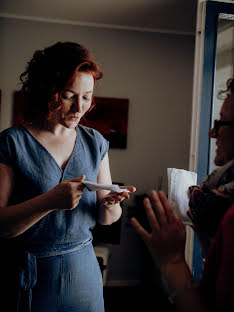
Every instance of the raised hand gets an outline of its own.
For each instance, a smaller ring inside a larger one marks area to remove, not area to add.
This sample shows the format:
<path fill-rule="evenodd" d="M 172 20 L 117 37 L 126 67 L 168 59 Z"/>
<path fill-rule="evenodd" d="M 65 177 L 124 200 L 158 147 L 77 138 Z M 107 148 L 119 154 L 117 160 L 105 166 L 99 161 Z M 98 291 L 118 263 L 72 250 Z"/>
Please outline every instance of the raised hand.
<path fill-rule="evenodd" d="M 176 262 L 184 261 L 184 257 L 185 241 L 186 235 L 184 226 L 180 219 L 176 216 L 174 214 L 165 194 L 161 191 L 157 193 L 156 191 L 151 191 L 149 198 L 144 198 L 144 204 L 146 212 L 152 231 L 151 233 L 148 233 L 140 224 L 135 218 L 131 219 L 132 224 L 147 246 L 154 260 L 157 264 L 160 269 L 169 264 L 178 263 Z"/>

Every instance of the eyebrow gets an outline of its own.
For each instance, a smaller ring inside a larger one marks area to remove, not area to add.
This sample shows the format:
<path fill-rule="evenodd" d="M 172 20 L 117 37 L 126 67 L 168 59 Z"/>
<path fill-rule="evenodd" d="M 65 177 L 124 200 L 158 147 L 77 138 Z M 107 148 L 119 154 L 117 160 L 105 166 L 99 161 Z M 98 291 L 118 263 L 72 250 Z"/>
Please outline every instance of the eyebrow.
<path fill-rule="evenodd" d="M 76 92 L 70 89 L 66 89 L 66 90 L 63 91 L 65 92 L 67 91 L 75 94 L 78 94 Z M 87 93 L 93 93 L 92 89 L 91 91 L 84 92 Z"/>

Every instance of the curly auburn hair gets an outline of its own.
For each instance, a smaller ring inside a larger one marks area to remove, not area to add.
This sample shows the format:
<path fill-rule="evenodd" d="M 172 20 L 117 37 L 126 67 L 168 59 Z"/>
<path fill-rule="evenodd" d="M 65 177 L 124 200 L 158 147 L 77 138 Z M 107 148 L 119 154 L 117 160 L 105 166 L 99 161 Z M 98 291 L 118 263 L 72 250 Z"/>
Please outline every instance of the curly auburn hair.
<path fill-rule="evenodd" d="M 224 90 L 220 90 L 218 93 L 218 99 L 222 99 L 221 100 L 225 98 L 228 95 L 232 93 L 234 94 L 234 78 L 231 78 L 227 80 L 226 85 L 226 89 Z"/>
<path fill-rule="evenodd" d="M 32 58 L 27 64 L 26 70 L 21 74 L 20 78 L 22 85 L 21 90 L 24 96 L 26 103 L 24 111 L 24 121 L 30 122 L 47 119 L 50 119 L 51 115 L 61 107 L 61 93 L 69 82 L 74 81 L 78 71 L 91 73 L 94 78 L 94 82 L 103 77 L 103 73 L 93 56 L 85 47 L 79 44 L 71 42 L 57 42 L 57 43 L 42 50 L 36 50 Z M 92 102 L 91 109 L 94 105 L 94 99 Z"/>

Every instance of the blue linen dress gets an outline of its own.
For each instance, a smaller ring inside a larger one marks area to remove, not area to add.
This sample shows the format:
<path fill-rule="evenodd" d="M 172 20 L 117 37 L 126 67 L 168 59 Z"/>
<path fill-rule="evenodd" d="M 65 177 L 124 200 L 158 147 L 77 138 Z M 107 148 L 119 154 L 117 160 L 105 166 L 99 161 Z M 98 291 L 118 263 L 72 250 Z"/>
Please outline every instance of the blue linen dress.
<path fill-rule="evenodd" d="M 1 255 L 0 260 L 0 279 L 2 280 L 0 292 L 1 299 L 0 304 L 5 300 L 8 304 L 8 311 L 57 312 L 69 311 L 94 312 L 104 312 L 102 285 L 102 278 L 99 266 L 92 245 L 92 234 L 90 230 L 96 225 L 96 192 L 90 192 L 86 187 L 77 208 L 70 210 L 56 210 L 48 214 L 22 234 L 14 238 L 0 240 Z M 86 180 L 96 182 L 100 164 L 110 146 L 100 133 L 93 129 L 78 125 L 77 130 L 77 139 L 72 153 L 66 167 L 62 170 L 47 149 L 22 126 L 8 128 L 0 133 L 0 162 L 12 167 L 14 172 L 15 185 L 9 201 L 9 205 L 23 202 L 48 191 L 62 181 L 86 175 Z"/>

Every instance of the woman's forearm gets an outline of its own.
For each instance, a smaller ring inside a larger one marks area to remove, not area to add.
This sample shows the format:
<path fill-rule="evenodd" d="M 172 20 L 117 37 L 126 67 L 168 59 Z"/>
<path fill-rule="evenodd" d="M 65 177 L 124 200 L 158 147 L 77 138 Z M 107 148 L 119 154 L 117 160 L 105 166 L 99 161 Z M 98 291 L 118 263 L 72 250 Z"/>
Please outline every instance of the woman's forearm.
<path fill-rule="evenodd" d="M 64 181 L 60 183 L 46 193 L 42 194 L 24 202 L 20 203 L 16 205 L 7 206 L 2 204 L 0 207 L 0 237 L 4 238 L 8 238 L 20 235 L 21 234 L 46 215 L 52 211 L 57 210 L 70 210 L 74 209 L 78 205 L 83 193 L 83 187 L 82 180 L 85 178 L 82 176 L 70 180 Z"/>
<path fill-rule="evenodd" d="M 98 223 L 102 224 L 103 225 L 110 225 L 115 222 L 121 217 L 122 213 L 122 209 L 120 205 L 120 204 L 109 205 L 105 205 L 101 203 L 100 205 L 99 203 L 98 216 Z"/>
<path fill-rule="evenodd" d="M 31 227 L 34 224 L 50 212 L 51 212 L 51 199 L 52 199 L 50 195 L 53 195 L 49 192 L 45 193 L 34 198 L 26 201 L 19 204 L 2 207 L 0 207 L 0 238 L 9 238 L 17 236 L 21 234 Z"/>

